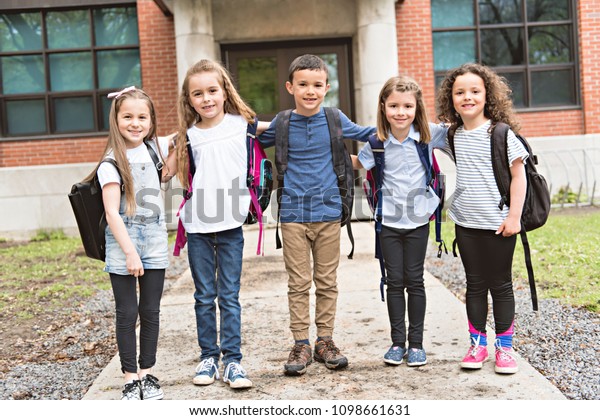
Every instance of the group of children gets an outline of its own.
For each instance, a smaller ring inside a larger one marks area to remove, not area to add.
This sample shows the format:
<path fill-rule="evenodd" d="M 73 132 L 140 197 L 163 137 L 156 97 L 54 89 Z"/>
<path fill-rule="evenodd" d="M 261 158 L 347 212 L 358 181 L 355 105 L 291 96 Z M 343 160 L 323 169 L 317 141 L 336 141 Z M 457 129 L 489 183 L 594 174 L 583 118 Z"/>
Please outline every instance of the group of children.
<path fill-rule="evenodd" d="M 238 94 L 226 69 L 214 60 L 201 60 L 187 71 L 178 99 L 179 130 L 176 136 L 162 143 L 157 140 L 155 111 L 151 100 L 141 89 L 129 88 L 111 94 L 110 129 L 105 154 L 115 158 L 119 170 L 107 162 L 97 168 L 108 220 L 106 270 L 110 275 L 116 306 L 116 336 L 124 379 L 123 399 L 162 399 L 164 391 L 150 371 L 156 361 L 160 303 L 168 259 L 167 235 L 160 186 L 176 175 L 186 191 L 191 184 L 192 196 L 179 212 L 187 236 L 189 264 L 195 287 L 195 310 L 200 359 L 193 376 L 194 385 L 208 385 L 220 378 L 219 362 L 223 364 L 223 381 L 233 388 L 249 388 L 253 385 L 241 363 L 241 309 L 239 298 L 244 240 L 242 228 L 250 203 L 246 182 L 246 125 L 255 121 L 255 113 Z M 409 77 L 392 77 L 383 87 L 379 96 L 376 127 L 362 127 L 339 111 L 344 138 L 365 142 L 375 131 L 385 150 L 381 244 L 388 274 L 387 299 L 392 344 L 383 357 L 385 364 L 400 365 L 406 357 L 407 366 L 421 366 L 427 362 L 423 341 L 426 294 L 422 278 L 429 232 L 429 217 L 440 202 L 431 189 L 424 188 L 426 175 L 414 143 L 427 143 L 430 156 L 436 148 L 454 155 L 457 168 L 457 190 L 448 214 L 456 224 L 456 236 L 467 278 L 466 304 L 471 345 L 460 366 L 477 370 L 488 357 L 486 328 L 488 289 L 492 296 L 496 334 L 496 372 L 511 373 L 518 371 L 512 348 L 514 309 L 511 268 L 516 233 L 520 232 L 520 214 L 526 186 L 524 168 L 527 154 L 511 130 L 508 140 L 508 158 L 511 165 L 511 208 L 498 209 L 499 193 L 494 182 L 489 145 L 491 127 L 500 120 L 518 131 L 506 82 L 487 67 L 469 63 L 448 73 L 440 88 L 437 100 L 441 124 L 429 124 L 420 86 Z M 333 340 L 338 291 L 336 273 L 339 261 L 341 204 L 336 194 L 337 182 L 333 168 L 328 125 L 321 105 L 329 88 L 327 66 L 318 56 L 304 55 L 292 61 L 286 87 L 296 103 L 289 122 L 288 162 L 280 204 L 284 261 L 288 276 L 288 303 L 293 344 L 283 371 L 287 375 L 303 375 L 314 358 L 330 369 L 343 369 L 349 363 Z M 258 122 L 259 140 L 264 148 L 274 146 L 277 116 L 272 122 Z M 316 287 L 316 339 L 312 348 L 310 341 L 309 293 L 313 281 Z M 373 153 L 368 142 L 353 159 L 355 169 L 374 167 Z M 150 156 L 153 151 L 165 162 L 160 178 Z M 136 362 L 136 321 L 140 316 L 139 357 Z M 449 128 L 455 131 L 453 151 L 445 138 Z M 317 168 L 319 176 L 308 180 L 305 174 Z M 195 177 L 189 176 L 190 164 L 197 168 Z M 404 317 L 408 311 L 408 334 Z M 217 328 L 217 303 L 220 321 Z"/>

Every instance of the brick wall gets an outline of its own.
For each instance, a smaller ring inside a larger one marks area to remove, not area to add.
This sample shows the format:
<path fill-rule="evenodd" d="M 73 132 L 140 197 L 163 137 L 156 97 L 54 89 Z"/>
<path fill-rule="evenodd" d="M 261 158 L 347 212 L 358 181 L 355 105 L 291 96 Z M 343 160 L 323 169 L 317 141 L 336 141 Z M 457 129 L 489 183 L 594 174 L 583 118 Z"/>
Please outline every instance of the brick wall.
<path fill-rule="evenodd" d="M 584 125 L 585 133 L 600 133 L 600 62 L 598 58 L 600 55 L 600 13 L 597 0 L 578 0 L 578 7 L 580 76 L 584 110 L 585 108 Z"/>
<path fill-rule="evenodd" d="M 586 110 L 585 127 L 583 110 L 575 110 L 544 112 L 530 112 L 518 114 L 523 127 L 521 133 L 528 137 L 600 133 L 600 63 L 597 58 L 600 54 L 600 11 L 593 7 L 597 0 L 579 0 L 579 23 L 581 64 L 580 69 L 583 88 L 583 102 Z M 411 0 L 396 3 L 397 37 L 399 55 L 398 59 L 399 71 L 415 78 L 422 88 L 429 117 L 432 121 L 435 117 L 435 89 L 431 27 L 431 13 L 430 0 Z"/>
<path fill-rule="evenodd" d="M 176 106 L 178 90 L 176 51 L 174 28 L 174 22 L 172 17 L 165 17 L 153 0 L 138 0 L 137 3 L 143 88 L 153 100 L 156 109 L 158 134 L 162 136 L 174 132 L 177 128 L 177 110 Z"/>
<path fill-rule="evenodd" d="M 174 131 L 177 126 L 176 100 L 178 88 L 176 64 L 176 56 L 173 18 L 164 16 L 152 0 L 138 0 L 137 4 L 143 89 L 153 98 L 157 114 L 158 135 L 165 135 Z M 90 162 L 99 160 L 106 144 L 106 137 L 84 137 L 86 138 L 51 139 L 24 141 L 0 141 L 0 167 L 7 167 Z"/>

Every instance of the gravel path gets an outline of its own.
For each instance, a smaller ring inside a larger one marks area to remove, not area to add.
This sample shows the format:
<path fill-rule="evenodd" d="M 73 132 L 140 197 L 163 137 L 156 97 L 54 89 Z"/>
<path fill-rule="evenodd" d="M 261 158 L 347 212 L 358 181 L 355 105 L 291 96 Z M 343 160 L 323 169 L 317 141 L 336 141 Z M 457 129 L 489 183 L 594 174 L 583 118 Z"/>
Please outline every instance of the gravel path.
<path fill-rule="evenodd" d="M 556 300 L 540 300 L 540 313 L 534 313 L 531 309 L 529 290 L 526 284 L 515 284 L 517 306 L 515 348 L 534 367 L 551 381 L 570 399 L 600 399 L 600 316 L 587 311 L 561 306 Z M 72 361 L 32 363 L 16 367 L 0 379 L 0 399 L 81 399 L 94 380 L 115 354 L 116 345 L 109 354 L 90 354 L 89 343 L 114 338 L 114 305 L 111 291 L 98 293 L 85 307 L 76 309 L 88 315 L 86 321 L 75 324 L 69 328 L 54 335 L 50 340 L 69 344 L 64 350 L 66 358 Z M 431 245 L 425 267 L 464 302 L 464 273 L 460 259 L 445 254 L 441 260 L 435 257 L 436 249 Z M 167 272 L 166 289 L 170 286 L 187 267 L 187 255 L 178 258 L 172 257 L 171 266 Z M 51 348 L 54 344 L 50 341 L 45 344 Z"/>
<path fill-rule="evenodd" d="M 600 315 L 581 309 L 562 306 L 556 299 L 539 299 L 539 312 L 533 312 L 528 282 L 515 283 L 516 309 L 514 347 L 530 364 L 562 391 L 566 398 L 580 400 L 600 400 Z M 451 253 L 439 259 L 434 256 L 438 249 L 432 245 L 429 250 L 425 268 L 464 302 L 465 288 L 465 276 L 460 258 L 454 258 Z M 488 320 L 489 325 L 494 325 L 491 316 Z M 516 259 L 524 256 L 515 254 Z M 492 333 L 494 328 L 488 328 Z"/>

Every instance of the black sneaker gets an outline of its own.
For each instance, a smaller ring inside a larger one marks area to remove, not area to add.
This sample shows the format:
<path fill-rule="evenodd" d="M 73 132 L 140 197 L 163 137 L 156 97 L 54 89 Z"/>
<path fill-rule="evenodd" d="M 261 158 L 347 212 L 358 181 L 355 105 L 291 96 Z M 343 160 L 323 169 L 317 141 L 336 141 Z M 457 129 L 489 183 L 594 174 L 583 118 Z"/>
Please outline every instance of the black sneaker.
<path fill-rule="evenodd" d="M 121 400 L 142 400 L 141 383 L 139 380 L 134 380 L 133 382 L 127 383 L 123 386 L 122 396 Z"/>
<path fill-rule="evenodd" d="M 142 400 L 160 400 L 164 398 L 164 393 L 159 384 L 157 378 L 152 375 L 148 374 L 141 379 Z"/>
<path fill-rule="evenodd" d="M 318 362 L 324 363 L 327 368 L 332 369 L 341 369 L 348 366 L 348 360 L 340 351 L 334 343 L 331 337 L 324 337 L 315 343 L 314 356 L 315 360 Z"/>
<path fill-rule="evenodd" d="M 289 355 L 287 362 L 284 366 L 284 374 L 292 376 L 297 376 L 301 375 L 305 373 L 308 365 L 312 362 L 312 354 L 310 346 L 309 344 L 296 343 L 293 347 Z"/>

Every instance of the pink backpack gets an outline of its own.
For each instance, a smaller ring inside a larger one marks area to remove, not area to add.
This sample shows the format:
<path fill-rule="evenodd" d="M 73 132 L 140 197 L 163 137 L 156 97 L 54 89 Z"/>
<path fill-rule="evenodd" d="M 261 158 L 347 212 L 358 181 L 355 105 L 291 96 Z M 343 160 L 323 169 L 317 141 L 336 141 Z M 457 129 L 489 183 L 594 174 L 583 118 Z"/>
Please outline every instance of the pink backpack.
<path fill-rule="evenodd" d="M 245 224 L 259 224 L 259 236 L 257 248 L 257 255 L 264 255 L 263 244 L 263 214 L 270 203 L 271 194 L 273 185 L 272 168 L 272 162 L 268 160 L 265 152 L 256 137 L 257 123 L 256 117 L 253 124 L 248 124 L 247 133 L 247 154 L 248 158 L 247 167 L 247 184 L 251 198 L 251 203 Z M 189 164 L 188 179 L 189 187 L 179 208 L 177 216 L 179 216 L 182 208 L 191 197 L 193 193 L 192 188 L 192 181 L 196 169 L 193 160 L 191 146 L 188 138 L 186 136 L 186 145 L 188 150 Z M 180 218 L 178 225 L 177 235 L 174 247 L 173 255 L 179 256 L 181 250 L 187 242 L 186 232 Z"/>

